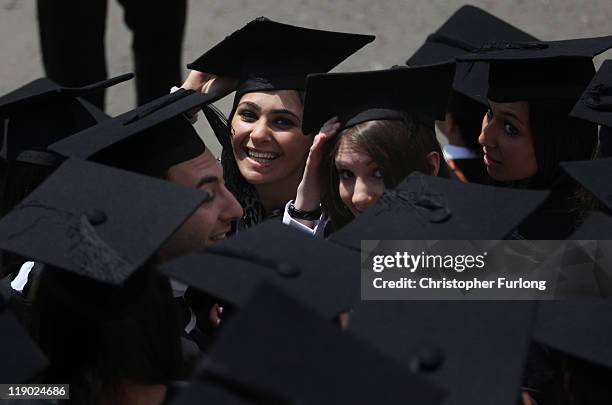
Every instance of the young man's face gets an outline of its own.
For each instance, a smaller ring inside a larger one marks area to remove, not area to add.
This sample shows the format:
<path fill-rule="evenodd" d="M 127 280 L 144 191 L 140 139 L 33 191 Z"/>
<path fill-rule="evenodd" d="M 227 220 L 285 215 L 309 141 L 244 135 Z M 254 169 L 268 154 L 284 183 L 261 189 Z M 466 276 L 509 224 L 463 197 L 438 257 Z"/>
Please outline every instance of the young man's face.
<path fill-rule="evenodd" d="M 231 222 L 242 217 L 243 211 L 239 203 L 225 186 L 222 166 L 208 149 L 207 150 L 199 156 L 171 167 L 168 171 L 168 180 L 177 184 L 206 191 L 210 196 L 209 200 L 202 204 L 192 215 L 166 243 L 160 250 L 160 257 L 163 262 L 209 246 L 225 238 L 231 227 Z"/>

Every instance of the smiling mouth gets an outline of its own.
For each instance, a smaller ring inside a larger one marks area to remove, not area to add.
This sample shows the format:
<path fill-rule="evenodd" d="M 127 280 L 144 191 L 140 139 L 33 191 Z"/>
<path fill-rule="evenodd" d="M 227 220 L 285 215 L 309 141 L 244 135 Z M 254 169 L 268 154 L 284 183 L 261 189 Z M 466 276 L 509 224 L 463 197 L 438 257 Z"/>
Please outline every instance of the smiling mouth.
<path fill-rule="evenodd" d="M 215 242 L 219 241 L 224 240 L 227 238 L 227 234 L 229 231 L 230 230 L 225 230 L 224 232 L 214 235 L 209 238 L 210 240 Z"/>
<path fill-rule="evenodd" d="M 270 152 L 266 152 L 258 151 L 247 148 L 245 148 L 245 154 L 251 159 L 259 163 L 265 164 L 270 162 L 276 159 L 280 156 L 278 153 Z"/>
<path fill-rule="evenodd" d="M 498 165 L 502 164 L 502 162 L 494 159 L 489 155 L 485 153 L 484 156 L 484 160 L 486 165 L 498 164 Z"/>

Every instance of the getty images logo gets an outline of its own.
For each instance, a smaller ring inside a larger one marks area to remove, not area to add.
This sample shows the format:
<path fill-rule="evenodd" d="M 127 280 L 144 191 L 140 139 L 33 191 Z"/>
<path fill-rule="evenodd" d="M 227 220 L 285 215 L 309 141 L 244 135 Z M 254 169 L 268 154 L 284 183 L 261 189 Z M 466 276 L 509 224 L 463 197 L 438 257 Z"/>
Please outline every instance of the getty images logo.
<path fill-rule="evenodd" d="M 420 269 L 434 269 L 453 270 L 457 272 L 462 272 L 467 269 L 483 269 L 485 265 L 486 251 L 479 255 L 450 255 L 428 254 L 424 252 L 414 255 L 407 252 L 396 252 L 395 255 L 374 255 L 372 269 L 376 274 L 392 268 L 405 269 L 414 272 Z"/>

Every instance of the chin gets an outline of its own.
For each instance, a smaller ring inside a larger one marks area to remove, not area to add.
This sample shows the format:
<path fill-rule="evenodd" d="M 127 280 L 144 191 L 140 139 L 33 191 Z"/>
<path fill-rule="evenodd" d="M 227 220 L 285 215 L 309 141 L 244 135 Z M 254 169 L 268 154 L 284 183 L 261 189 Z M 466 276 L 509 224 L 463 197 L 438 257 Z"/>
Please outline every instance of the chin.
<path fill-rule="evenodd" d="M 274 180 L 269 178 L 271 177 L 251 170 L 240 170 L 240 172 L 244 179 L 249 183 L 254 185 L 261 184 L 265 184 L 270 182 Z"/>

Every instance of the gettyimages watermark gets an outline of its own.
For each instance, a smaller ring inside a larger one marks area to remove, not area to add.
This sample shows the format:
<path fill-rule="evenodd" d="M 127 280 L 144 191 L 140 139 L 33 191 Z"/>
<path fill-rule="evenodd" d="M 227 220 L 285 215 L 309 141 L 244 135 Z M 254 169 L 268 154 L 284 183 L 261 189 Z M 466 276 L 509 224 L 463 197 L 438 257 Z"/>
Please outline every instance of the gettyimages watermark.
<path fill-rule="evenodd" d="M 380 240 L 376 241 L 362 241 L 361 280 L 361 296 L 363 300 L 552 300 L 604 297 L 612 297 L 612 241 L 549 241 L 545 240 L 529 241 L 524 240 L 482 241 L 396 241 Z"/>

